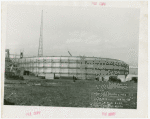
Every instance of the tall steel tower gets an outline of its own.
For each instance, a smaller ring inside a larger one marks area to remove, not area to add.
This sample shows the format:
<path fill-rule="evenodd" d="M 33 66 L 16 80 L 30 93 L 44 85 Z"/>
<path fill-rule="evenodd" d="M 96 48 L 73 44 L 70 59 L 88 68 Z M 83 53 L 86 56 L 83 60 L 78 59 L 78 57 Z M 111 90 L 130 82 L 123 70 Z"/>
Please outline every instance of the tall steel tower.
<path fill-rule="evenodd" d="M 41 57 L 43 56 L 43 9 L 42 12 L 41 21 L 40 32 L 39 45 L 38 52 L 38 56 Z"/>

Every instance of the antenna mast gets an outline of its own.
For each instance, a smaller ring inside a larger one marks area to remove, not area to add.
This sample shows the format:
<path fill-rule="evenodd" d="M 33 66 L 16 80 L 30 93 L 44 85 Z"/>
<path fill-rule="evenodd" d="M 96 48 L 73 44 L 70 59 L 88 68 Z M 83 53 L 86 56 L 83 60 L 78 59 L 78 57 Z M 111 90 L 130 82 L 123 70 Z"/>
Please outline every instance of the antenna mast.
<path fill-rule="evenodd" d="M 40 32 L 39 45 L 38 52 L 38 56 L 41 57 L 43 56 L 43 10 L 42 10 L 41 23 Z"/>

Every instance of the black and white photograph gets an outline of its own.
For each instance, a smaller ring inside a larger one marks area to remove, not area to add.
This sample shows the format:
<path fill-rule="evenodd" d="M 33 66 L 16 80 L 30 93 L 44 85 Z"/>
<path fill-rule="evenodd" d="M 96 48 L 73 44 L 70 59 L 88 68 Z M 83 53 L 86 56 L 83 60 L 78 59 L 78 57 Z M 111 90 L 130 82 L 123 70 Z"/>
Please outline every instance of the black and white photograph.
<path fill-rule="evenodd" d="M 55 107 L 87 108 L 114 109 L 137 109 L 137 99 L 139 80 L 138 66 L 139 42 L 140 14 L 140 8 L 127 8 L 103 7 L 108 4 L 97 2 L 100 7 L 74 6 L 63 6 L 33 5 L 8 5 L 7 8 L 5 54 L 4 83 L 4 90 L 3 105 L 8 106 L 22 106 Z M 115 112 L 109 115 L 115 115 Z"/>

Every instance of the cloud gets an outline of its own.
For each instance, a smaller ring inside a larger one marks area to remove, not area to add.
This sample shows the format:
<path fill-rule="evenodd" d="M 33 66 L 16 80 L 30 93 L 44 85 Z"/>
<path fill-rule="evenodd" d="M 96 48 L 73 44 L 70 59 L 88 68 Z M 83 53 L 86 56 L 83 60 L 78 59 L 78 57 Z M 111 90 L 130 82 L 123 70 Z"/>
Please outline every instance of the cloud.
<path fill-rule="evenodd" d="M 70 32 L 69 35 L 69 39 L 66 40 L 66 43 L 78 43 L 91 44 L 89 45 L 93 44 L 96 44 L 101 42 L 102 40 L 96 35 L 90 32 L 82 31 L 73 31 L 75 32 Z"/>
<path fill-rule="evenodd" d="M 67 38 L 66 43 L 76 43 L 74 42 L 78 43 L 81 42 L 79 43 L 84 42 L 84 40 L 80 38 L 71 38 L 73 39 L 68 39 Z"/>

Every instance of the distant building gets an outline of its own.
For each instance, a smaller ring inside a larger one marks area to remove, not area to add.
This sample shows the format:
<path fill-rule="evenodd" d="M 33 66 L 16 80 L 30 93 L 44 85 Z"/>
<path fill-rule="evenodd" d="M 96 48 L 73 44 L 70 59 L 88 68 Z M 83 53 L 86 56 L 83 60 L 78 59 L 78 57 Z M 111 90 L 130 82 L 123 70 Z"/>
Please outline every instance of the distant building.
<path fill-rule="evenodd" d="M 138 75 L 138 67 L 129 67 L 129 74 L 131 74 Z"/>

